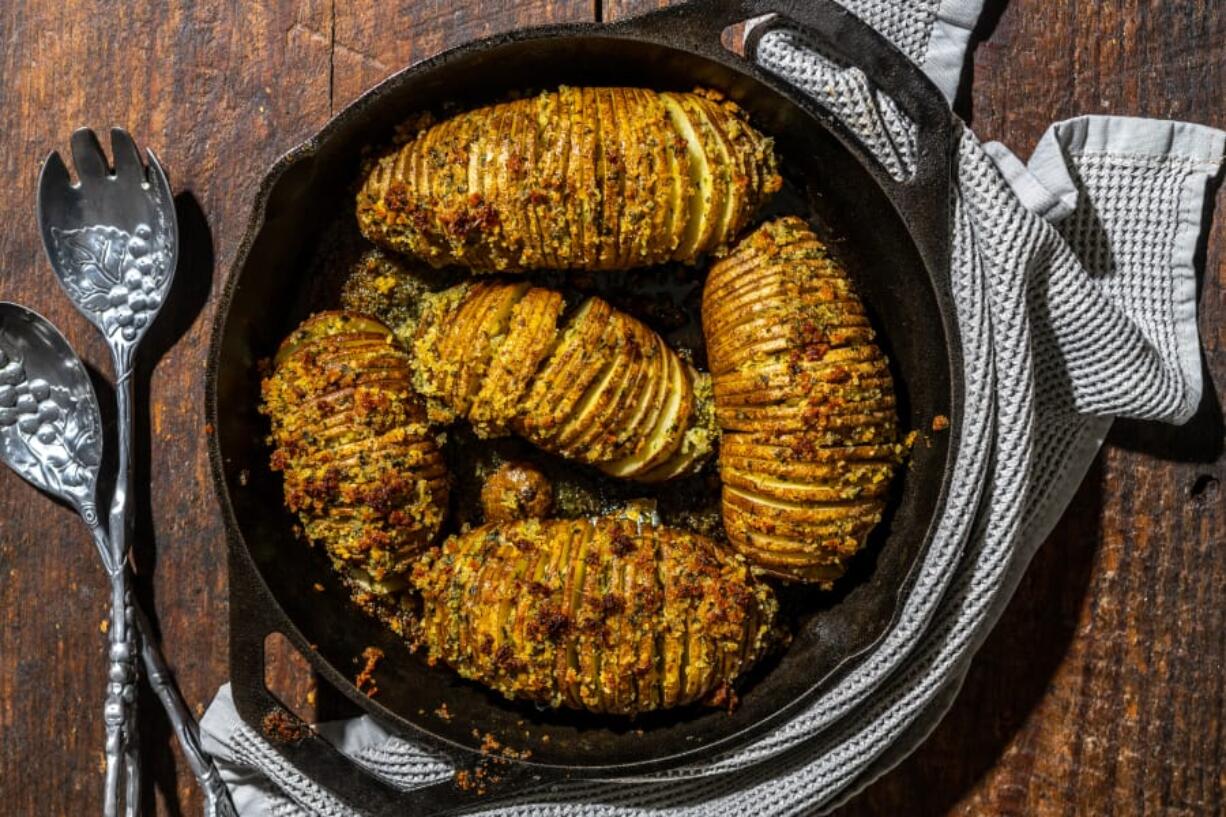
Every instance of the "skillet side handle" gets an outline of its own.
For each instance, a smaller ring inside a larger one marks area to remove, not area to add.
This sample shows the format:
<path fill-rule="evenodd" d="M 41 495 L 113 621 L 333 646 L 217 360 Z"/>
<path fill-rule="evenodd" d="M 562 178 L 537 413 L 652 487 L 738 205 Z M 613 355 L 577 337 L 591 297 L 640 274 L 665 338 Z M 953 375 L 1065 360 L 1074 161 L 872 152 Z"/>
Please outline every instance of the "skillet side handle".
<path fill-rule="evenodd" d="M 236 710 L 242 721 L 270 745 L 284 764 L 336 798 L 361 817 L 422 817 L 454 813 L 473 801 L 473 795 L 462 792 L 451 778 L 409 791 L 398 790 L 363 770 L 285 708 L 265 687 L 265 639 L 273 632 L 289 633 L 288 621 L 279 623 L 274 600 L 268 598 L 253 571 L 232 545 L 230 549 L 231 619 L 230 644 L 231 687 Z"/>
<path fill-rule="evenodd" d="M 771 17 L 751 30 L 745 44 L 746 58 L 759 78 L 783 84 L 787 81 L 757 66 L 755 57 L 763 35 L 784 26 L 805 32 L 823 54 L 842 64 L 862 70 L 877 89 L 889 96 L 918 127 L 915 173 L 908 179 L 899 181 L 891 177 L 855 135 L 828 111 L 821 118 L 901 205 L 901 214 L 935 272 L 948 277 L 949 251 L 949 208 L 956 129 L 955 117 L 945 98 L 924 72 L 886 38 L 833 0 L 703 0 L 681 4 L 616 22 L 610 27 L 669 45 L 678 46 L 723 63 L 739 60 L 720 43 L 725 28 L 754 18 Z M 798 96 L 811 99 L 807 94 L 797 89 Z"/>

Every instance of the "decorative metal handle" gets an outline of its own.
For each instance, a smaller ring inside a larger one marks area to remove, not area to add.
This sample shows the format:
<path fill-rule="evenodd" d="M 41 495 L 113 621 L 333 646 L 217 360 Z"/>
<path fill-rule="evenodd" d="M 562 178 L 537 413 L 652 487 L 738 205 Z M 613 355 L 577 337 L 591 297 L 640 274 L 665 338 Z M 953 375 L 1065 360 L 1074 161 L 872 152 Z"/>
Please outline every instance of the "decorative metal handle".
<path fill-rule="evenodd" d="M 104 717 L 106 731 L 104 805 L 104 817 L 119 817 L 121 776 L 125 779 L 125 815 L 139 814 L 140 766 L 135 741 L 136 671 L 134 661 L 136 653 L 135 634 L 130 626 L 131 613 L 124 560 L 116 560 L 113 544 L 100 525 L 93 525 L 90 530 L 95 540 L 110 557 L 107 569 L 112 591 L 110 629 L 109 665 Z"/>
<path fill-rule="evenodd" d="M 141 655 L 147 679 L 165 710 L 183 752 L 194 775 L 204 791 L 206 802 L 205 813 L 210 816 L 229 817 L 237 814 L 227 789 L 214 762 L 201 747 L 198 727 L 174 681 L 173 676 L 153 636 L 152 627 L 139 604 L 133 604 L 135 621 L 140 633 Z"/>

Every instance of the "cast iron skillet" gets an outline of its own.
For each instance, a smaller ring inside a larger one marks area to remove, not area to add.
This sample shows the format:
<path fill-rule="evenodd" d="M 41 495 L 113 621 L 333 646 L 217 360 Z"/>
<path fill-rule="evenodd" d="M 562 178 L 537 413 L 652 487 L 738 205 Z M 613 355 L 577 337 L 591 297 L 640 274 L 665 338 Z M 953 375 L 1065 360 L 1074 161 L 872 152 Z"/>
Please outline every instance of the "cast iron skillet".
<path fill-rule="evenodd" d="M 582 24 L 523 30 L 461 46 L 394 75 L 340 113 L 315 137 L 279 159 L 260 187 L 253 216 L 227 284 L 212 333 L 206 396 L 211 463 L 228 534 L 231 599 L 230 660 L 235 701 L 240 715 L 256 730 L 279 704 L 264 686 L 264 638 L 279 631 L 309 658 L 317 673 L 364 710 L 410 738 L 440 749 L 461 767 L 474 765 L 485 733 L 533 754 L 508 770 L 518 780 L 623 776 L 675 767 L 742 745 L 809 701 L 863 659 L 892 624 L 943 510 L 962 393 L 958 344 L 949 289 L 947 213 L 952 117 L 939 92 L 901 53 L 830 0 L 720 0 L 676 7 L 610 25 Z M 904 425 L 926 432 L 935 414 L 951 416 L 953 429 L 916 448 L 886 520 L 847 579 L 800 619 L 789 650 L 752 676 L 735 713 L 694 708 L 627 721 L 511 704 L 440 667 L 434 668 L 350 604 L 319 553 L 292 537 L 293 519 L 282 510 L 280 479 L 267 468 L 266 423 L 258 414 L 259 364 L 308 310 L 306 271 L 320 263 L 321 239 L 342 219 L 352 220 L 352 189 L 364 147 L 383 142 L 408 114 L 454 101 L 466 107 L 495 100 L 516 89 L 553 87 L 560 83 L 637 85 L 688 90 L 697 85 L 720 89 L 747 110 L 758 127 L 776 138 L 787 176 L 815 214 L 834 224 L 857 256 L 853 271 L 894 367 Z M 830 56 L 863 69 L 919 126 L 918 171 L 908 182 L 894 182 L 836 119 L 799 92 L 720 46 L 721 31 L 730 24 L 772 12 L 807 30 Z M 316 736 L 306 735 L 275 744 L 291 764 L 346 801 L 377 815 L 433 812 L 462 806 L 470 797 L 448 783 L 404 794 L 366 775 Z M 377 697 L 370 699 L 354 688 L 355 659 L 368 644 L 382 648 Z M 434 713 L 445 702 L 450 721 Z"/>

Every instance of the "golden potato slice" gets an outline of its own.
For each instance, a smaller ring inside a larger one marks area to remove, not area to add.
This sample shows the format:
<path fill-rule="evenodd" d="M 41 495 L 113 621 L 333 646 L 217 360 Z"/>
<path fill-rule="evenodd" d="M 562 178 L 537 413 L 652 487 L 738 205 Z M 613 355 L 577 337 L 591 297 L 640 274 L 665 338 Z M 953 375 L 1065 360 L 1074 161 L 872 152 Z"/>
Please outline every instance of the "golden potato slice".
<path fill-rule="evenodd" d="M 721 462 L 728 468 L 755 477 L 774 478 L 793 484 L 812 486 L 854 487 L 864 489 L 861 496 L 870 496 L 872 491 L 882 487 L 883 482 L 887 486 L 897 462 L 893 456 L 874 461 L 854 463 L 842 459 L 827 463 L 820 463 L 798 460 L 777 461 L 772 459 L 741 457 L 725 452 Z"/>
<path fill-rule="evenodd" d="M 471 288 L 463 283 L 439 297 L 426 299 L 412 342 L 415 361 L 413 369 L 414 385 L 418 392 L 427 397 L 442 400 L 451 393 L 451 382 L 455 368 L 442 366 L 447 359 L 442 352 L 450 341 L 456 312 L 462 307 Z"/>
<path fill-rule="evenodd" d="M 588 190 L 586 179 L 591 179 L 592 149 L 592 127 L 585 117 L 584 93 L 578 88 L 566 88 L 564 97 L 569 104 L 570 124 L 570 152 L 566 160 L 566 173 L 564 179 L 563 203 L 570 232 L 570 243 L 564 259 L 559 259 L 559 266 L 568 269 L 586 257 L 584 247 L 585 234 L 590 228 L 591 208 L 591 194 Z"/>
<path fill-rule="evenodd" d="M 645 113 L 637 88 L 615 88 L 615 98 L 618 105 L 622 149 L 625 157 L 625 176 L 623 194 L 625 199 L 623 215 L 619 227 L 620 267 L 627 268 L 652 264 L 667 259 L 660 249 L 664 239 L 663 214 L 659 201 L 661 189 L 668 183 L 658 140 L 653 145 L 644 120 Z"/>
<path fill-rule="evenodd" d="M 667 112 L 656 95 L 634 88 L 639 104 L 640 116 L 639 123 L 644 131 L 643 144 L 650 149 L 656 192 L 653 201 L 652 244 L 651 257 L 657 261 L 670 259 L 676 250 L 681 234 L 677 221 L 684 211 L 682 203 L 687 196 L 688 177 L 681 174 L 688 171 L 688 163 L 679 161 L 676 149 L 678 136 L 670 130 Z"/>
<path fill-rule="evenodd" d="M 614 470 L 649 447 L 651 434 L 665 411 L 671 386 L 668 352 L 662 340 L 655 336 L 644 360 L 644 371 L 643 386 L 634 396 L 634 401 L 626 407 L 633 410 L 629 415 L 623 414 L 622 428 L 625 432 L 618 435 L 610 449 L 610 459 L 597 466 L 603 471 L 615 476 L 625 476 L 629 475 Z"/>
<path fill-rule="evenodd" d="M 856 446 L 838 447 L 826 445 L 806 444 L 807 440 L 800 436 L 788 438 L 768 438 L 745 434 L 734 434 L 723 442 L 722 450 L 730 456 L 736 456 L 787 462 L 797 461 L 815 463 L 832 463 L 839 462 L 856 463 L 874 460 L 893 460 L 897 462 L 901 460 L 902 447 L 900 443 L 878 444 L 868 444 Z"/>
<path fill-rule="evenodd" d="M 864 360 L 831 359 L 836 352 L 848 351 L 852 346 L 829 351 L 826 357 L 814 359 L 777 356 L 755 363 L 754 373 L 738 370 L 713 376 L 713 386 L 725 407 L 766 404 L 807 398 L 811 402 L 858 402 L 892 393 L 892 381 L 889 376 L 888 364 L 880 358 Z"/>
<path fill-rule="evenodd" d="M 459 306 L 440 346 L 438 360 L 434 362 L 439 371 L 439 380 L 446 385 L 442 396 L 461 416 L 466 411 L 467 373 L 473 364 L 484 365 L 484 360 L 489 351 L 482 343 L 484 319 L 498 308 L 502 288 L 491 282 L 480 282 L 473 287 L 471 295 Z"/>
<path fill-rule="evenodd" d="M 541 232 L 543 263 L 546 268 L 559 268 L 563 266 L 561 259 L 569 257 L 570 228 L 567 209 L 563 204 L 570 150 L 571 120 L 568 107 L 563 102 L 563 94 L 542 94 L 537 97 L 537 127 L 542 139 L 542 156 L 535 205 L 536 216 Z"/>
<path fill-rule="evenodd" d="M 664 360 L 665 346 L 661 338 L 636 321 L 631 324 L 639 357 L 639 375 L 633 389 L 627 393 L 615 418 L 607 426 L 614 430 L 602 439 L 592 441 L 593 447 L 599 451 L 598 460 L 603 461 L 619 460 L 630 455 L 641 448 L 663 407 L 668 386 L 667 369 Z"/>
<path fill-rule="evenodd" d="M 759 171 L 759 163 L 755 160 L 756 146 L 748 134 L 746 126 L 736 106 L 703 97 L 702 101 L 712 125 L 719 130 L 727 145 L 729 154 L 734 159 L 733 176 L 733 187 L 736 204 L 727 235 L 730 241 L 748 222 L 759 203 L 755 194 L 765 183 Z"/>
<path fill-rule="evenodd" d="M 691 382 L 687 376 L 684 363 L 669 349 L 661 357 L 666 369 L 665 381 L 669 384 L 663 405 L 651 429 L 643 438 L 643 444 L 634 454 L 619 460 L 601 464 L 600 468 L 608 474 L 625 478 L 635 478 L 650 471 L 668 459 L 681 446 L 685 431 L 693 421 L 693 394 Z"/>
<path fill-rule="evenodd" d="M 780 523 L 795 525 L 809 525 L 822 528 L 833 525 L 844 524 L 855 528 L 863 520 L 871 518 L 880 512 L 884 502 L 876 498 L 838 502 L 797 502 L 765 495 L 739 486 L 732 486 L 724 491 L 724 503 L 736 505 L 747 512 L 756 520 L 762 520 L 763 524 Z"/>
<path fill-rule="evenodd" d="M 425 157 L 428 204 L 427 211 L 432 217 L 436 232 L 442 239 L 444 253 L 454 255 L 462 252 L 466 233 L 464 212 L 465 204 L 460 197 L 454 195 L 453 174 L 455 170 L 453 151 L 457 140 L 470 123 L 466 115 L 443 124 L 427 143 Z"/>
<path fill-rule="evenodd" d="M 525 247 L 519 266 L 530 269 L 547 267 L 542 229 L 538 217 L 537 202 L 542 196 L 539 173 L 544 163 L 544 139 L 538 127 L 538 99 L 534 98 L 517 107 L 519 133 L 523 151 L 523 166 L 516 170 L 516 201 L 526 225 Z"/>
<path fill-rule="evenodd" d="M 668 112 L 673 127 L 685 141 L 690 176 L 692 183 L 686 210 L 686 230 L 674 256 L 676 260 L 693 259 L 703 251 L 715 228 L 716 200 L 718 193 L 710 164 L 711 157 L 701 135 L 696 129 L 677 94 L 666 93 L 661 95 L 661 100 Z"/>
<path fill-rule="evenodd" d="M 611 349 L 611 354 L 605 358 L 599 372 L 575 403 L 566 419 L 553 437 L 551 444 L 560 455 L 583 461 L 591 454 L 589 449 L 573 445 L 579 435 L 593 433 L 595 421 L 614 399 L 628 368 L 629 358 Z"/>
<path fill-rule="evenodd" d="M 631 410 L 645 378 L 650 377 L 649 369 L 633 331 L 627 331 L 623 337 L 623 345 L 618 354 L 616 368 L 611 368 L 609 383 L 601 397 L 601 405 L 593 408 L 582 429 L 571 435 L 565 443 L 566 449 L 561 451 L 563 456 L 584 459 L 589 462 L 597 462 L 615 458 L 619 453 L 618 442 L 627 435 L 629 430 L 620 420 L 633 416 Z"/>
<path fill-rule="evenodd" d="M 878 412 L 840 416 L 825 416 L 793 407 L 787 407 L 775 412 L 760 411 L 750 414 L 747 410 L 727 411 L 716 407 L 716 419 L 725 432 L 734 431 L 779 435 L 794 435 L 802 432 L 818 434 L 837 445 L 850 445 L 881 440 L 896 432 L 896 414 L 892 408 Z"/>
<path fill-rule="evenodd" d="M 780 469 L 773 469 L 774 473 L 767 472 L 761 462 L 739 460 L 724 456 L 719 466 L 724 485 L 786 501 L 813 505 L 823 503 L 839 503 L 851 500 L 877 498 L 886 495 L 893 470 L 893 463 L 885 463 L 885 478 L 879 469 L 863 469 L 842 479 L 837 479 L 829 475 L 822 475 L 818 469 L 795 469 L 801 473 L 787 476 L 777 474 Z"/>
<path fill-rule="evenodd" d="M 644 219 L 643 202 L 652 177 L 641 166 L 641 149 L 631 137 L 632 126 L 626 106 L 625 90 L 620 88 L 608 88 L 613 116 L 616 122 L 616 139 L 605 138 L 606 143 L 611 143 L 617 152 L 618 161 L 612 164 L 619 177 L 619 212 L 614 229 L 616 252 L 615 269 L 626 269 L 636 265 L 634 259 L 636 255 L 633 245 L 636 229 Z"/>
<path fill-rule="evenodd" d="M 625 155 L 621 142 L 621 128 L 614 99 L 613 88 L 596 88 L 591 91 L 595 103 L 597 171 L 596 187 L 600 192 L 600 205 L 597 211 L 598 237 L 596 269 L 618 269 L 621 265 L 619 234 L 623 206 L 624 164 Z"/>
<path fill-rule="evenodd" d="M 854 554 L 880 519 L 879 509 L 875 508 L 860 512 L 842 510 L 846 517 L 832 522 L 815 522 L 796 521 L 767 509 L 751 506 L 747 509 L 736 503 L 725 502 L 723 507 L 730 536 L 741 538 L 763 537 L 747 543 L 751 546 L 770 550 L 776 558 L 787 556 L 795 564 L 841 563 Z"/>
<path fill-rule="evenodd" d="M 735 175 L 737 171 L 737 157 L 730 155 L 728 146 L 721 131 L 712 123 L 705 104 L 707 100 L 695 95 L 682 96 L 682 105 L 696 133 L 700 134 L 712 177 L 712 214 L 710 222 L 711 230 L 699 243 L 703 251 L 710 252 L 730 238 L 737 204 L 735 184 Z"/>
<path fill-rule="evenodd" d="M 575 133 L 572 137 L 573 148 L 570 163 L 570 175 L 576 182 L 576 231 L 572 256 L 565 262 L 567 267 L 597 268 L 599 260 L 600 227 L 597 216 L 601 211 L 601 193 L 597 179 L 597 141 L 599 137 L 599 120 L 596 107 L 593 88 L 576 89 Z"/>
<path fill-rule="evenodd" d="M 557 322 L 564 306 L 561 294 L 542 288 L 531 288 L 513 309 L 505 336 L 497 346 L 480 392 L 473 402 L 468 417 L 479 436 L 494 436 L 504 433 L 514 417 L 518 414 L 520 402 L 542 362 L 553 350 L 558 335 Z"/>
<path fill-rule="evenodd" d="M 665 154 L 668 164 L 668 177 L 672 183 L 670 194 L 667 246 L 672 248 L 669 258 L 677 258 L 681 253 L 681 248 L 691 227 L 690 212 L 691 203 L 695 196 L 697 181 L 690 159 L 688 140 L 673 127 L 671 113 L 658 96 L 655 105 L 660 111 L 655 121 L 664 143 Z"/>
<path fill-rule="evenodd" d="M 501 251 L 499 257 L 506 260 L 494 269 L 520 269 L 534 265 L 523 262 L 525 253 L 531 254 L 529 242 L 531 233 L 522 196 L 528 185 L 524 177 L 527 158 L 525 154 L 527 139 L 522 129 L 520 111 L 527 107 L 523 100 L 502 106 L 505 110 L 498 137 L 498 156 L 496 164 L 500 188 L 495 207 L 499 221 L 497 226 L 499 241 L 489 242 Z"/>
<path fill-rule="evenodd" d="M 518 251 L 518 255 L 512 258 L 508 268 L 512 269 L 537 268 L 541 267 L 541 257 L 533 209 L 530 203 L 531 192 L 534 186 L 533 171 L 539 163 L 535 122 L 535 100 L 518 100 L 513 107 L 513 119 L 510 131 L 508 157 L 507 161 L 509 182 L 507 206 L 512 214 L 503 227 L 503 233 Z"/>
<path fill-rule="evenodd" d="M 463 357 L 452 405 L 457 412 L 464 415 L 470 414 L 473 402 L 483 387 L 485 379 L 500 340 L 507 332 L 513 310 L 523 298 L 531 285 L 525 282 L 500 286 L 493 294 L 489 307 L 474 324 L 467 348 L 469 352 Z"/>
<path fill-rule="evenodd" d="M 601 372 L 592 382 L 572 410 L 565 425 L 558 432 L 554 440 L 557 451 L 563 456 L 584 460 L 600 458 L 583 441 L 608 434 L 610 429 L 604 424 L 630 380 L 637 361 L 632 351 L 627 348 L 625 330 L 620 324 L 621 313 L 614 313 L 609 320 L 607 340 L 609 355 L 605 360 Z"/>
<path fill-rule="evenodd" d="M 698 373 L 687 363 L 685 368 L 694 396 L 693 420 L 682 438 L 681 444 L 666 461 L 639 476 L 640 481 L 652 483 L 665 481 L 696 473 L 710 457 L 718 441 L 718 430 L 715 425 L 713 394 L 710 375 Z"/>
<path fill-rule="evenodd" d="M 517 431 L 531 440 L 550 440 L 567 417 L 572 407 L 601 369 L 606 351 L 604 337 L 611 308 L 602 299 L 592 298 L 581 304 L 566 326 L 553 352 L 538 372 L 517 420 Z"/>

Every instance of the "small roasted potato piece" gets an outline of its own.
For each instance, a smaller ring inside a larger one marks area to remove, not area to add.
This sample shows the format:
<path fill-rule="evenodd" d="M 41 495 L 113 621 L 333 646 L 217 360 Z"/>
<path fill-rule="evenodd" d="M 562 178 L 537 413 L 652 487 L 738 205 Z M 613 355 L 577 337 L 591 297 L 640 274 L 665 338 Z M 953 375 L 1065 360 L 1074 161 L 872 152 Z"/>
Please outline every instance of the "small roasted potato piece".
<path fill-rule="evenodd" d="M 616 477 L 654 482 L 695 473 L 711 455 L 715 439 L 710 379 L 697 373 L 650 328 L 599 298 L 587 298 L 559 328 L 562 299 L 557 292 L 524 284 L 486 280 L 426 296 L 413 340 L 415 383 L 422 394 L 433 401 L 431 416 L 444 423 L 459 417 L 470 421 L 479 436 L 496 436 L 512 431 L 546 451 L 590 465 Z"/>
<path fill-rule="evenodd" d="M 828 586 L 839 577 L 881 517 L 891 481 L 902 457 L 894 390 L 887 360 L 873 341 L 872 329 L 848 275 L 801 219 L 787 217 L 768 223 L 743 240 L 711 270 L 704 288 L 702 313 L 712 380 L 716 423 L 723 433 L 719 458 L 724 526 L 731 544 L 759 570 L 784 578 Z"/>
<path fill-rule="evenodd" d="M 322 544 L 339 572 L 377 590 L 392 590 L 404 584 L 404 576 L 412 561 L 432 543 L 444 520 L 449 492 L 448 475 L 436 438 L 427 423 L 423 403 L 412 389 L 408 356 L 394 343 L 390 330 L 379 322 L 354 312 L 325 312 L 308 319 L 284 340 L 275 358 L 273 373 L 263 380 L 261 412 L 271 418 L 272 470 L 283 472 L 286 507 L 298 514 L 308 539 Z"/>
<path fill-rule="evenodd" d="M 542 519 L 548 516 L 552 510 L 553 498 L 552 485 L 542 471 L 530 463 L 522 461 L 508 461 L 501 464 L 483 483 L 480 496 L 486 523 L 507 522 L 531 518 Z"/>
<path fill-rule="evenodd" d="M 648 266 L 672 260 L 690 262 L 731 242 L 766 198 L 782 186 L 771 141 L 753 129 L 738 106 L 712 98 L 709 92 L 663 93 L 637 88 L 562 88 L 557 91 L 469 111 L 431 126 L 369 167 L 357 199 L 358 224 L 365 237 L 385 248 L 416 256 L 434 266 L 458 265 L 482 272 L 544 268 L 606 270 Z"/>
<path fill-rule="evenodd" d="M 699 702 L 716 703 L 727 698 L 734 681 L 763 657 L 771 645 L 777 603 L 769 587 L 755 579 L 745 562 L 700 535 L 620 516 L 566 520 L 535 519 L 489 524 L 450 538 L 415 568 L 412 581 L 423 597 L 421 634 L 431 662 L 439 661 L 511 699 L 627 716 Z"/>

